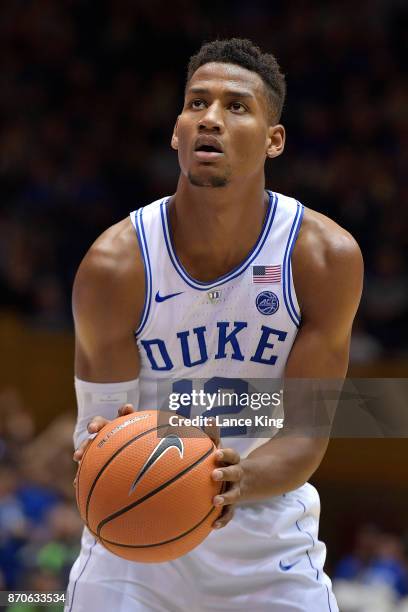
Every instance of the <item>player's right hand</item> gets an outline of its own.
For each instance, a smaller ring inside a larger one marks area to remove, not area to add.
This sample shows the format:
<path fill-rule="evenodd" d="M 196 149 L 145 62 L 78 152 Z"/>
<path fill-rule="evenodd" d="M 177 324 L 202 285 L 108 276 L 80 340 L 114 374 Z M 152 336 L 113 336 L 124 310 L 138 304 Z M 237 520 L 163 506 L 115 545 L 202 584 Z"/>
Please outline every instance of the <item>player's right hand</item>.
<path fill-rule="evenodd" d="M 104 417 L 100 416 L 96 416 L 88 423 L 87 428 L 90 435 L 97 433 L 110 421 Z M 73 460 L 79 464 L 87 447 L 91 443 L 92 439 L 88 438 L 89 439 L 84 440 L 80 446 L 75 451 L 73 455 Z M 118 409 L 118 417 L 133 413 L 135 410 L 132 404 L 126 404 Z M 73 482 L 73 485 L 76 486 L 77 476 L 76 476 Z"/>

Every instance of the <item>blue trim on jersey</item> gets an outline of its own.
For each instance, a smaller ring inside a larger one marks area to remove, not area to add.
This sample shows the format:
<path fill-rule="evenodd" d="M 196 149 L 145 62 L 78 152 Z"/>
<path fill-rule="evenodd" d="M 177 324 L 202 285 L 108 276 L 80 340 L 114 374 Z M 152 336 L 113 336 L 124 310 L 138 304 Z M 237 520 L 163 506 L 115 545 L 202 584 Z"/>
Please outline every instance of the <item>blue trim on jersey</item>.
<path fill-rule="evenodd" d="M 329 612 L 332 612 L 332 609 L 330 603 L 330 595 L 329 590 L 327 585 L 325 585 L 327 593 L 328 602 Z"/>
<path fill-rule="evenodd" d="M 96 538 L 95 541 L 90 548 L 88 557 L 79 575 L 75 581 L 74 584 L 70 605 L 68 612 L 71 612 L 73 604 L 76 587 L 79 580 L 83 574 L 89 561 L 91 557 L 91 554 L 93 549 L 97 543 L 97 542 Z"/>
<path fill-rule="evenodd" d="M 287 289 L 288 287 L 289 300 L 294 312 L 299 320 L 299 324 L 301 319 L 301 314 L 297 310 L 292 299 L 292 294 L 290 278 L 291 280 L 291 268 L 292 270 L 291 262 L 292 254 L 300 229 L 303 220 L 304 212 L 304 206 L 297 201 L 297 203 L 301 208 L 300 217 L 295 230 L 291 246 L 288 255 L 288 284 Z"/>
<path fill-rule="evenodd" d="M 311 533 L 301 528 L 298 523 L 298 520 L 296 520 L 296 525 L 299 532 L 307 534 L 311 539 L 312 543 L 312 548 L 316 547 L 315 546 L 315 541 Z M 316 579 L 319 580 L 319 570 L 313 564 L 311 560 L 310 555 L 308 550 L 306 550 L 306 554 L 308 558 L 311 567 L 315 572 L 316 570 Z M 298 499 L 295 500 L 302 506 L 304 513 L 305 515 L 306 513 L 306 507 L 302 501 Z"/>
<path fill-rule="evenodd" d="M 190 276 L 183 267 L 180 262 L 175 251 L 170 232 L 167 210 L 167 205 L 170 198 L 162 202 L 160 206 L 163 230 L 165 241 L 170 259 L 174 267 L 183 280 L 192 288 L 203 291 L 219 286 L 237 277 L 245 271 L 261 250 L 270 232 L 274 219 L 277 207 L 278 197 L 275 193 L 268 191 L 269 199 L 267 212 L 262 230 L 255 244 L 243 262 L 234 268 L 233 270 L 211 282 L 205 282 L 199 281 Z"/>
<path fill-rule="evenodd" d="M 283 263 L 283 291 L 284 301 L 289 315 L 294 324 L 299 327 L 301 318 L 293 302 L 290 285 L 291 271 L 291 256 L 300 228 L 304 212 L 304 207 L 297 201 L 297 208 L 294 220 L 290 231 L 288 240 L 285 251 Z"/>
<path fill-rule="evenodd" d="M 144 265 L 145 281 L 145 296 L 141 319 L 138 327 L 135 332 L 136 336 L 140 334 L 146 323 L 150 310 L 152 294 L 152 276 L 149 256 L 145 232 L 142 218 L 143 208 L 140 208 L 135 215 L 135 225 L 141 253 Z"/>

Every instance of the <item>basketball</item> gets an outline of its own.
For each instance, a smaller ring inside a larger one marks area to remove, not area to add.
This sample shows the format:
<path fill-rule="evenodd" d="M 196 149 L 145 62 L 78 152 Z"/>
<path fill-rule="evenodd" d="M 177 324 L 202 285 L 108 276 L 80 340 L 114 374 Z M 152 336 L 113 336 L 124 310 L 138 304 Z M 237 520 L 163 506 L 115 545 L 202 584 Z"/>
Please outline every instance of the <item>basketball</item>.
<path fill-rule="evenodd" d="M 199 428 L 183 426 L 170 426 L 161 412 L 153 410 L 137 412 L 119 417 L 105 425 L 87 447 L 79 467 L 77 476 L 76 497 L 80 514 L 87 527 L 103 546 L 113 553 L 128 560 L 146 563 L 163 562 L 182 556 L 202 542 L 210 532 L 212 523 L 220 513 L 220 509 L 213 506 L 212 498 L 221 491 L 221 483 L 211 480 L 211 472 L 217 466 L 214 454 L 216 448 L 212 440 Z"/>

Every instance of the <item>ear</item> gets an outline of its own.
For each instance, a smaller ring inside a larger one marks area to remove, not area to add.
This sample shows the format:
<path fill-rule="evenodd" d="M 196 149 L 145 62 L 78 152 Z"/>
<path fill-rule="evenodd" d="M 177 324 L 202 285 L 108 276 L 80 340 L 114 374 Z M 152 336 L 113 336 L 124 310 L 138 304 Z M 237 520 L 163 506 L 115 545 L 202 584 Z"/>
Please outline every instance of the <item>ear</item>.
<path fill-rule="evenodd" d="M 174 150 L 178 150 L 178 128 L 179 116 L 178 116 L 174 127 L 172 136 L 171 141 L 171 146 Z"/>
<path fill-rule="evenodd" d="M 286 136 L 284 125 L 278 124 L 273 126 L 269 126 L 268 131 L 266 154 L 267 158 L 273 158 L 281 155 L 284 149 Z"/>

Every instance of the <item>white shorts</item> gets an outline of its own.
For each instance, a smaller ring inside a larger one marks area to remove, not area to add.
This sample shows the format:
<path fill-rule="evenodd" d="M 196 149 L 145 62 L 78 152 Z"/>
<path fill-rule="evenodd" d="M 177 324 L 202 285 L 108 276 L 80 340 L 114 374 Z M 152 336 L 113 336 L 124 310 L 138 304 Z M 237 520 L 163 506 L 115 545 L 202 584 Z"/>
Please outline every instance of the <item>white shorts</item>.
<path fill-rule="evenodd" d="M 109 552 L 84 527 L 81 551 L 71 570 L 65 612 L 198 612 L 228 611 L 275 612 L 339 612 L 332 590 L 330 580 L 323 570 L 327 548 L 318 538 L 320 502 L 316 489 L 308 483 L 298 489 L 265 502 L 237 507 L 232 521 L 219 531 L 213 531 L 203 543 L 187 555 L 173 561 L 156 564 L 144 564 L 127 561 Z"/>

